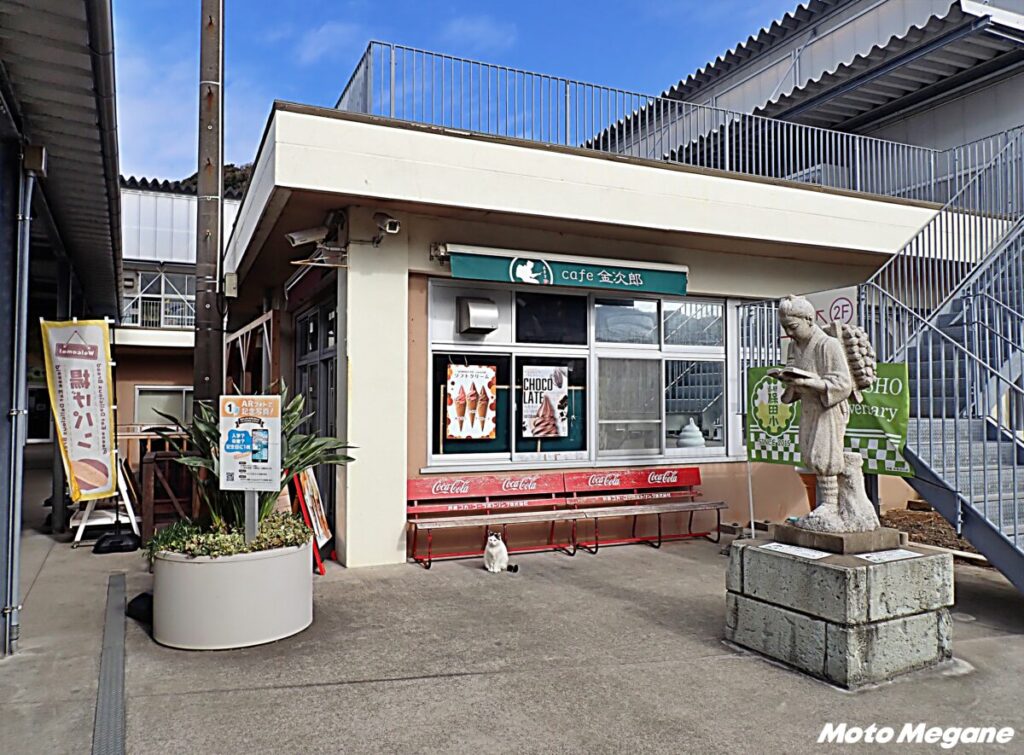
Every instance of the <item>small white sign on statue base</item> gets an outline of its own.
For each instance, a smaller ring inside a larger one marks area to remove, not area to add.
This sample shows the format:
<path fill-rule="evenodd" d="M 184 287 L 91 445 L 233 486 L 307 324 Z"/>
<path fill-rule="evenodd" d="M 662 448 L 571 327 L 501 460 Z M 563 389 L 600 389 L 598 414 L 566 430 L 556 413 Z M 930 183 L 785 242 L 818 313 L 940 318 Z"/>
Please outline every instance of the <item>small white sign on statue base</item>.
<path fill-rule="evenodd" d="M 279 492 L 281 485 L 281 397 L 268 395 L 243 395 L 239 396 L 221 396 L 219 400 L 219 430 L 220 489 L 245 491 L 245 538 L 248 543 L 255 538 L 258 524 L 258 493 L 264 491 Z"/>

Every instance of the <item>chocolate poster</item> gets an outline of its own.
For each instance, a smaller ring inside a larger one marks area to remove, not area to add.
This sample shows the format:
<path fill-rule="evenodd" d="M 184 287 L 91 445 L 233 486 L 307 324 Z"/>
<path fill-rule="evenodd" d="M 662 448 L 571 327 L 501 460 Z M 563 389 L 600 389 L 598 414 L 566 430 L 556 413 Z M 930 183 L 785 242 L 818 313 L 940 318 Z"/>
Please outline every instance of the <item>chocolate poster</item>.
<path fill-rule="evenodd" d="M 495 438 L 496 424 L 496 365 L 449 365 L 446 389 L 446 439 L 451 440 L 487 440 Z"/>
<path fill-rule="evenodd" d="M 522 371 L 523 438 L 559 438 L 568 436 L 568 385 L 567 368 L 563 366 L 523 366 Z"/>

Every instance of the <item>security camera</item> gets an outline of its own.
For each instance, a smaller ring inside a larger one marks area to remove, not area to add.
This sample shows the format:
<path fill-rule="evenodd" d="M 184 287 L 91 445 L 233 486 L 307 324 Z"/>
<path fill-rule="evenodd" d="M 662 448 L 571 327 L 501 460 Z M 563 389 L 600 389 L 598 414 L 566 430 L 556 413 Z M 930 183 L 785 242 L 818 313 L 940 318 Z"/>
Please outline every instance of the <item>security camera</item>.
<path fill-rule="evenodd" d="M 401 225 L 400 221 L 384 213 L 379 212 L 372 216 L 378 228 L 382 233 L 391 234 L 398 234 L 401 229 Z"/>
<path fill-rule="evenodd" d="M 293 232 L 285 234 L 285 237 L 291 246 L 294 247 L 312 243 L 319 243 L 325 240 L 329 232 L 328 226 L 319 226 L 312 228 Z"/>

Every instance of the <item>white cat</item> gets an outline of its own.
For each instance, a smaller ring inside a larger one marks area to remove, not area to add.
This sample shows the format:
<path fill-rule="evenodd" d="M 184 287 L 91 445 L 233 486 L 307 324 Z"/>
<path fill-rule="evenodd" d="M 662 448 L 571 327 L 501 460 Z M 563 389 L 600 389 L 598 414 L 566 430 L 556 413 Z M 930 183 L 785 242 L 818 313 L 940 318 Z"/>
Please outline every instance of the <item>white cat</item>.
<path fill-rule="evenodd" d="M 483 556 L 485 569 L 492 573 L 499 573 L 505 571 L 513 572 L 514 573 L 518 571 L 518 565 L 509 563 L 509 556 L 508 551 L 499 534 L 495 532 L 491 532 L 488 536 L 487 544 Z"/>

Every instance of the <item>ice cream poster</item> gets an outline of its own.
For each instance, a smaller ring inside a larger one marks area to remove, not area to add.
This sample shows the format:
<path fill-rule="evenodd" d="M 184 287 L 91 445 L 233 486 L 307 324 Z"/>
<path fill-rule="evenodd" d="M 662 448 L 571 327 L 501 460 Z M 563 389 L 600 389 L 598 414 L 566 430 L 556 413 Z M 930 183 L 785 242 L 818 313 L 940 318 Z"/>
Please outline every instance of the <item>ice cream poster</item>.
<path fill-rule="evenodd" d="M 478 439 L 483 440 L 494 439 L 496 435 L 496 365 L 449 365 L 446 392 L 447 419 L 446 438 L 450 440 Z"/>
<path fill-rule="evenodd" d="M 528 438 L 568 437 L 568 387 L 567 368 L 563 366 L 522 366 L 522 415 L 523 421 L 522 436 Z"/>

